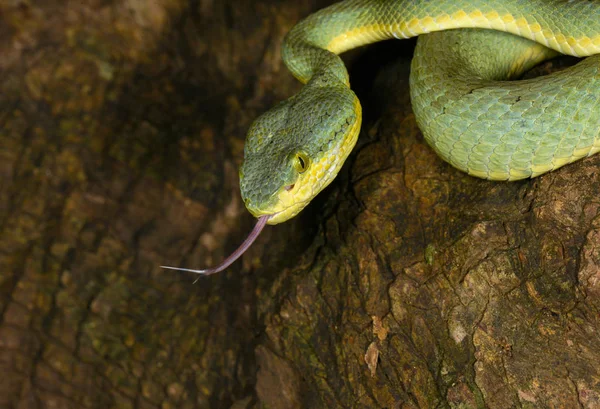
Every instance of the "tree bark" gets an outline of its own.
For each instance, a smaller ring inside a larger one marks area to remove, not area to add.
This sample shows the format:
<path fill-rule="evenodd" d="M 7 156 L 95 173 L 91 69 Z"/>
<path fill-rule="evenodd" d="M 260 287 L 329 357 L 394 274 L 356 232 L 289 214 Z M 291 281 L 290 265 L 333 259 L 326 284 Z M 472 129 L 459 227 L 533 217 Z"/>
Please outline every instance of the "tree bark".
<path fill-rule="evenodd" d="M 216 263 L 239 244 L 254 222 L 239 199 L 237 174 L 246 130 L 257 115 L 301 88 L 280 62 L 281 38 L 300 18 L 331 2 L 286 3 L 264 0 L 254 2 L 89 0 L 78 2 L 16 2 L 0 5 L 0 369 L 0 408 L 328 408 L 600 408 L 600 171 L 600 158 L 590 158 L 530 181 L 502 183 L 473 179 L 442 162 L 425 143 L 416 126 L 408 95 L 409 57 L 400 57 L 411 42 L 376 45 L 348 56 L 352 83 L 363 103 L 365 119 L 359 144 L 336 181 L 293 221 L 268 229 L 243 259 L 221 274 L 203 278 L 159 269 L 162 264 L 201 268 Z"/>

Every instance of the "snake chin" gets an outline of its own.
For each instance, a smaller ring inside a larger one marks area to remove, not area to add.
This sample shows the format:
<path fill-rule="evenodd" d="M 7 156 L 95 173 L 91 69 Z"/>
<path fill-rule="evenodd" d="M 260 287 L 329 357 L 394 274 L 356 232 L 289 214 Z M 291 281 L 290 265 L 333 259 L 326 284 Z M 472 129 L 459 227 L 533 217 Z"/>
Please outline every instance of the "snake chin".
<path fill-rule="evenodd" d="M 254 206 L 250 203 L 246 202 L 246 207 L 253 216 L 257 218 L 267 216 L 268 218 L 267 224 L 274 225 L 284 222 L 296 216 L 311 200 L 301 200 L 299 201 L 295 199 L 293 189 L 287 190 L 285 186 L 278 194 L 278 200 L 272 205 L 266 208 L 259 208 Z"/>

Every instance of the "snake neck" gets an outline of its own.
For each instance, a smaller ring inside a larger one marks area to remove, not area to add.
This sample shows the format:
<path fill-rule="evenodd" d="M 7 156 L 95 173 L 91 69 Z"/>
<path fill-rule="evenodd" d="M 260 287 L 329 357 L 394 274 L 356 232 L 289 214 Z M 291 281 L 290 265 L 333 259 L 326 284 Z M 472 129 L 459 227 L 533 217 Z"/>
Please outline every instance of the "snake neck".
<path fill-rule="evenodd" d="M 297 42 L 289 42 L 285 41 L 282 52 L 283 59 L 294 76 L 303 83 L 329 81 L 340 82 L 349 87 L 349 76 L 346 68 L 343 62 L 339 56 L 329 50 L 312 45 L 303 41 Z"/>
<path fill-rule="evenodd" d="M 304 83 L 308 82 L 313 75 L 327 71 L 332 76 L 348 84 L 348 75 L 343 63 L 337 54 L 364 45 L 391 38 L 408 38 L 431 32 L 459 28 L 486 28 L 510 33 L 532 40 L 561 53 L 582 57 L 600 53 L 600 34 L 597 30 L 588 28 L 597 26 L 594 16 L 594 2 L 573 0 L 569 2 L 569 7 L 564 7 L 564 1 L 554 0 L 474 0 L 468 1 L 446 0 L 346 0 L 314 13 L 294 27 L 285 38 L 282 52 L 283 60 L 295 77 Z M 559 13 L 561 18 L 555 18 Z"/>

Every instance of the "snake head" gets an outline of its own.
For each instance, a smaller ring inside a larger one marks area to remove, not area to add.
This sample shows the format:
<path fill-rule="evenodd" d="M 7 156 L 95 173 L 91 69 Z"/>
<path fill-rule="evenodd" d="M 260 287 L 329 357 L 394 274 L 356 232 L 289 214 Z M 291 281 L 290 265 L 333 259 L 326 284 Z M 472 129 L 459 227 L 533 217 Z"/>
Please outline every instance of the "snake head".
<path fill-rule="evenodd" d="M 240 170 L 240 181 L 241 195 L 248 210 L 256 217 L 269 216 L 268 224 L 281 223 L 295 216 L 324 188 L 334 179 L 356 142 L 361 122 L 361 107 L 358 99 L 349 87 L 337 80 L 330 80 L 316 75 L 298 94 L 279 104 L 258 118 L 251 127 L 247 136 L 244 154 L 244 161 Z"/>

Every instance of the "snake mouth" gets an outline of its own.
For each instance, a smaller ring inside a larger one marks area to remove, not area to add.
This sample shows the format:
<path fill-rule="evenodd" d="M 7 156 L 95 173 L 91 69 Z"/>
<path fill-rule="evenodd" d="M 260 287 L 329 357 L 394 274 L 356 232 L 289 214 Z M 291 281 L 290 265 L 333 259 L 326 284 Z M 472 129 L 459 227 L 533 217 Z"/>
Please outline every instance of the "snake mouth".
<path fill-rule="evenodd" d="M 245 202 L 246 208 L 254 217 L 258 218 L 267 217 L 266 224 L 275 225 L 286 221 L 294 217 L 304 209 L 309 203 L 314 194 L 310 193 L 302 192 L 298 194 L 294 190 L 283 187 L 278 193 L 273 196 L 274 201 L 265 206 L 256 206 L 248 201 Z"/>
<path fill-rule="evenodd" d="M 268 203 L 258 204 L 248 199 L 244 200 L 245 207 L 252 216 L 259 218 L 267 217 L 266 224 L 275 225 L 286 221 L 296 216 L 310 201 L 313 195 L 305 192 L 297 192 L 299 186 L 297 183 L 295 187 L 283 186 L 278 192 L 271 196 L 271 200 Z"/>
<path fill-rule="evenodd" d="M 250 213 L 255 217 L 260 219 L 264 217 L 267 219 L 265 224 L 275 225 L 286 221 L 297 215 L 306 205 L 302 203 L 294 203 L 293 205 L 283 208 L 278 208 L 277 211 L 269 211 L 247 208 Z"/>
<path fill-rule="evenodd" d="M 310 200 L 296 202 L 291 205 L 276 212 L 271 214 L 267 223 L 268 224 L 273 225 L 285 222 L 294 217 L 298 214 L 309 204 Z"/>

